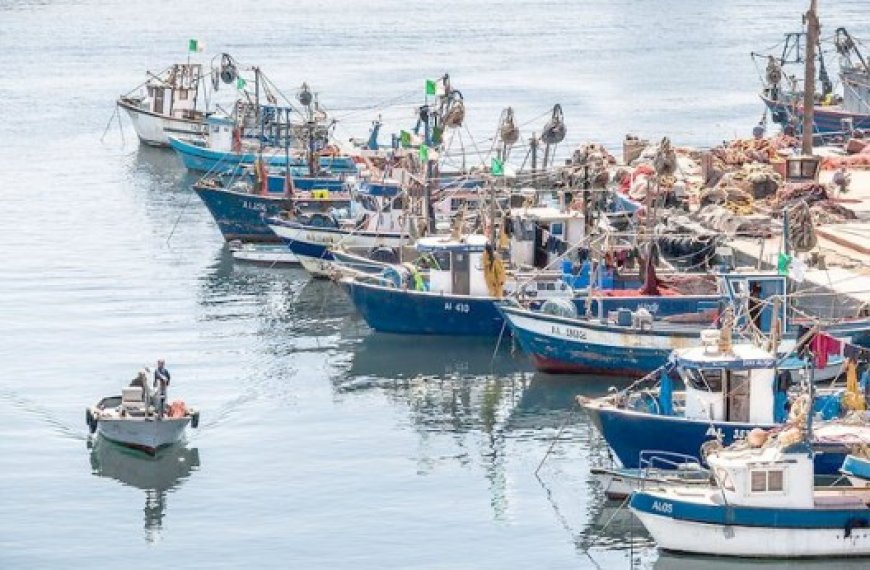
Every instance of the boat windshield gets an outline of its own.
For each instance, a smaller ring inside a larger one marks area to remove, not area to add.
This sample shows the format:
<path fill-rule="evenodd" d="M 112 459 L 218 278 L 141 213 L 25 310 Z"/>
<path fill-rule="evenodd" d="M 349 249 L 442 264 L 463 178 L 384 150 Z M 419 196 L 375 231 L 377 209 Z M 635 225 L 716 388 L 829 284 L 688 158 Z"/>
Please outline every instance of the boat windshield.
<path fill-rule="evenodd" d="M 686 369 L 681 369 L 681 376 L 685 385 L 696 390 L 714 392 L 722 392 L 722 381 L 723 371 L 720 369 L 708 369 L 704 370 L 690 368 Z"/>

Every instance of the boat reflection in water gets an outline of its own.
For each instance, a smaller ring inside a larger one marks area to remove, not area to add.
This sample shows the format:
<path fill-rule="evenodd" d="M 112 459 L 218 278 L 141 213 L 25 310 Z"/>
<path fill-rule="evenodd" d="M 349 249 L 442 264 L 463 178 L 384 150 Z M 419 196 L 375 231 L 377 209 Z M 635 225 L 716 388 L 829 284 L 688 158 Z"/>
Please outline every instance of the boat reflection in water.
<path fill-rule="evenodd" d="M 201 467 L 198 448 L 189 448 L 184 444 L 174 445 L 159 451 L 156 456 L 150 456 L 141 452 L 117 445 L 98 437 L 93 443 L 90 456 L 92 473 L 97 476 L 115 479 L 125 485 L 137 488 L 145 491 L 145 537 L 148 542 L 156 542 L 159 538 L 166 507 L 166 494 L 177 488 L 195 471 Z"/>
<path fill-rule="evenodd" d="M 668 552 L 659 552 L 659 556 L 651 568 L 655 570 L 696 570 L 700 568 L 707 570 L 746 570 L 762 568 L 766 570 L 819 570 L 835 568 L 839 570 L 862 570 L 868 567 L 867 558 L 846 559 L 842 558 L 833 562 L 828 558 L 796 560 L 764 560 L 748 558 L 743 559 L 693 555 Z"/>
<path fill-rule="evenodd" d="M 476 376 L 498 374 L 502 376 L 518 372 L 530 372 L 534 369 L 523 359 L 510 358 L 510 341 L 502 341 L 495 355 L 496 341 L 492 339 L 466 338 L 460 339 L 431 336 L 399 335 L 379 333 L 370 333 L 353 346 L 353 364 L 348 372 L 351 377 L 367 377 L 386 380 L 424 376 Z"/>

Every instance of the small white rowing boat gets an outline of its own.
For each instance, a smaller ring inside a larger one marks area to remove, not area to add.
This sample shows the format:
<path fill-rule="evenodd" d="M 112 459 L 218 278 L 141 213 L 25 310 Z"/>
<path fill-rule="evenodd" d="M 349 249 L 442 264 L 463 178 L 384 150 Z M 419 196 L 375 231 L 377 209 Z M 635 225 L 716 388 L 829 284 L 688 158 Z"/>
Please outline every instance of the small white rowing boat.
<path fill-rule="evenodd" d="M 152 403 L 147 389 L 135 385 L 122 388 L 122 395 L 105 397 L 96 404 L 86 409 L 86 421 L 90 431 L 114 442 L 152 454 L 181 440 L 188 423 L 194 428 L 198 427 L 199 414 L 197 410 L 187 407 L 183 401 L 175 401 L 168 405 L 163 415 L 159 414 Z"/>

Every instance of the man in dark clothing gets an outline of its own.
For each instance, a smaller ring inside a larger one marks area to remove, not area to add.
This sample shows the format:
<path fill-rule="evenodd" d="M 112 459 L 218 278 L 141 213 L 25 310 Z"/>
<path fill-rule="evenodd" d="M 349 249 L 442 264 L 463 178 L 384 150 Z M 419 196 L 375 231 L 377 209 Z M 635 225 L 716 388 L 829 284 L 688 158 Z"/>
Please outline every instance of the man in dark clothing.
<path fill-rule="evenodd" d="M 161 418 L 164 412 L 168 388 L 170 381 L 170 373 L 165 367 L 165 361 L 161 359 L 157 361 L 157 368 L 155 369 L 153 387 L 156 388 L 155 393 L 158 413 Z"/>

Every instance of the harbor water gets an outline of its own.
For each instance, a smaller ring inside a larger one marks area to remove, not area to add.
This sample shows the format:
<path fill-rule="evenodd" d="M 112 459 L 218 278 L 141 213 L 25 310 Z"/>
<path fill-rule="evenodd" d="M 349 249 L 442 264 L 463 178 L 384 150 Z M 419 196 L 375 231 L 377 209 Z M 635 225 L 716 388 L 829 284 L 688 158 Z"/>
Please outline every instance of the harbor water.
<path fill-rule="evenodd" d="M 189 188 L 194 179 L 170 150 L 140 147 L 126 117 L 112 118 L 114 99 L 168 64 L 187 58 L 188 38 L 206 44 L 200 61 L 222 51 L 260 68 L 289 95 L 305 80 L 338 120 L 337 137 L 366 137 L 369 123 L 381 114 L 388 132 L 412 126 L 426 79 L 448 72 L 467 102 L 467 125 L 455 145 L 487 147 L 502 108 L 513 106 L 524 139 L 542 127 L 554 102 L 562 105 L 568 132 L 565 147 L 596 140 L 616 149 L 625 133 L 701 146 L 748 134 L 762 116 L 758 73 L 748 54 L 774 45 L 800 26 L 806 0 L 726 1 L 549 0 L 416 3 L 391 0 L 299 2 L 36 2 L 0 0 L 0 243 L 3 249 L 0 278 L 0 568 L 89 568 L 117 563 L 142 568 L 625 568 L 749 567 L 740 563 L 659 554 L 639 523 L 620 505 L 605 501 L 588 468 L 607 459 L 605 446 L 584 414 L 573 407 L 574 396 L 603 394 L 621 379 L 539 375 L 508 341 L 395 337 L 371 332 L 334 284 L 309 280 L 301 269 L 282 270 L 235 265 L 209 214 Z M 83 410 L 164 357 L 172 374 L 170 398 L 200 408 L 203 420 L 184 443 L 151 460 L 111 445 L 90 443 Z M 822 1 L 823 37 L 842 24 L 857 37 L 870 37 L 866 0 Z"/>

